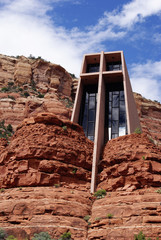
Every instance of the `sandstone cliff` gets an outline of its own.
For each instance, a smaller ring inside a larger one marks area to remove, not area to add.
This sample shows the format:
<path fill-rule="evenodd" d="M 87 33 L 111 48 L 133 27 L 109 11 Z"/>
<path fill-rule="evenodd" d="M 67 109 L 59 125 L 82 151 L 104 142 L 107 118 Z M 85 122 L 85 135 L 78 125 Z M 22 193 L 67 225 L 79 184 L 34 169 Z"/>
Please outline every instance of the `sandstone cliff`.
<path fill-rule="evenodd" d="M 161 235 L 161 208 L 160 204 L 161 200 L 161 194 L 155 192 L 159 189 L 161 180 L 161 150 L 154 145 L 145 134 L 134 134 L 121 137 L 109 141 L 105 147 L 103 157 L 99 165 L 98 185 L 98 189 L 106 189 L 107 193 L 104 198 L 98 199 L 90 193 L 91 167 L 92 162 L 93 142 L 86 138 L 81 127 L 66 120 L 61 120 L 51 113 L 41 113 L 34 117 L 24 120 L 12 138 L 10 144 L 7 146 L 5 141 L 1 141 L 0 168 L 0 185 L 1 189 L 0 198 L 0 227 L 6 230 L 8 234 L 13 234 L 19 239 L 26 238 L 31 239 L 34 233 L 43 231 L 49 232 L 52 237 L 57 238 L 64 232 L 70 231 L 73 239 L 91 240 L 98 239 L 118 240 L 123 239 L 127 240 L 131 239 L 142 230 L 147 237 L 157 237 Z"/>
<path fill-rule="evenodd" d="M 42 231 L 48 232 L 53 238 L 57 239 L 65 232 L 70 231 L 72 239 L 81 240 L 105 239 L 110 240 L 133 240 L 135 235 L 142 230 L 145 235 L 153 240 L 157 237 L 161 238 L 161 162 L 161 120 L 161 104 L 146 99 L 138 94 L 134 94 L 141 122 L 143 133 L 124 136 L 110 141 L 105 146 L 99 166 L 97 190 L 102 189 L 106 190 L 106 195 L 99 199 L 89 193 L 90 186 L 92 162 L 93 143 L 85 137 L 83 130 L 80 126 L 69 121 L 72 108 L 72 102 L 77 86 L 77 79 L 73 79 L 63 68 L 40 59 L 36 59 L 20 57 L 16 58 L 0 55 L 0 111 L 1 115 L 0 120 L 5 120 L 5 124 L 11 124 L 17 130 L 9 142 L 4 139 L 0 139 L 0 226 L 10 235 L 15 235 L 19 240 L 32 239 L 34 233 L 38 233 Z"/>
<path fill-rule="evenodd" d="M 72 100 L 71 96 L 75 93 L 77 82 L 77 80 L 72 78 L 70 74 L 62 67 L 58 65 L 48 62 L 40 58 L 36 59 L 32 58 L 28 58 L 21 56 L 16 58 L 0 55 L 0 86 L 1 90 L 0 95 L 0 120 L 5 120 L 5 124 L 12 124 L 14 131 L 24 118 L 29 117 L 35 115 L 39 112 L 49 112 L 54 113 L 63 118 L 70 118 L 71 114 Z"/>

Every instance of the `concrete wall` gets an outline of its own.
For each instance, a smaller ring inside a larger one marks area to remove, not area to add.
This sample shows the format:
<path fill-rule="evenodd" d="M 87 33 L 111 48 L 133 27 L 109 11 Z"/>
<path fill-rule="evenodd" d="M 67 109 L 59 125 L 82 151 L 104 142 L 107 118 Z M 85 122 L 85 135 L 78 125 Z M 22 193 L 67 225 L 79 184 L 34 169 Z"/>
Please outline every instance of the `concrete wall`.
<path fill-rule="evenodd" d="M 126 114 L 127 118 L 128 134 L 130 134 L 134 132 L 136 128 L 140 127 L 139 128 L 141 129 L 140 123 L 137 110 L 136 105 L 134 98 L 130 81 L 129 76 L 126 65 L 125 59 L 122 51 L 122 55 L 123 71 L 123 78 L 124 92 L 125 96 Z"/>

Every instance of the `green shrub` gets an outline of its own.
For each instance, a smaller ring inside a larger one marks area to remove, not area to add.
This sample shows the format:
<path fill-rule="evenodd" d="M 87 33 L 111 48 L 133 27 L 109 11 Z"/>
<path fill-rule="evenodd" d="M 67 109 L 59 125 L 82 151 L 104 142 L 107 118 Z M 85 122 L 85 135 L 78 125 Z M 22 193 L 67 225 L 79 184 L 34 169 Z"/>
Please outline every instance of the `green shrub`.
<path fill-rule="evenodd" d="M 22 92 L 24 90 L 20 87 L 19 86 L 18 91 Z"/>
<path fill-rule="evenodd" d="M 96 216 L 95 221 L 99 221 L 103 218 L 100 217 L 97 217 Z"/>
<path fill-rule="evenodd" d="M 1 227 L 0 229 L 0 240 L 4 240 L 6 237 L 6 233 Z"/>
<path fill-rule="evenodd" d="M 142 156 L 142 159 L 145 160 L 145 156 Z"/>
<path fill-rule="evenodd" d="M 24 92 L 24 96 L 27 97 L 31 95 L 27 92 Z"/>
<path fill-rule="evenodd" d="M 75 174 L 76 174 L 76 173 L 78 169 L 77 168 L 73 168 L 72 173 Z"/>
<path fill-rule="evenodd" d="M 161 194 L 161 187 L 155 191 L 158 193 Z"/>
<path fill-rule="evenodd" d="M 3 192 L 5 192 L 5 190 L 6 189 L 2 188 L 0 190 L 1 194 Z"/>
<path fill-rule="evenodd" d="M 134 133 L 139 134 L 141 134 L 141 129 L 138 127 L 137 127 L 134 132 Z"/>
<path fill-rule="evenodd" d="M 76 78 L 75 74 L 69 73 L 72 78 Z"/>
<path fill-rule="evenodd" d="M 9 98 L 13 100 L 15 100 L 15 97 L 10 95 L 8 95 L 8 99 Z"/>
<path fill-rule="evenodd" d="M 60 184 L 54 184 L 54 185 L 55 188 L 59 188 L 60 186 Z"/>
<path fill-rule="evenodd" d="M 0 138 L 4 138 L 8 140 L 8 137 L 12 136 L 12 134 L 13 130 L 11 125 L 9 124 L 7 127 L 7 129 L 4 124 L 6 122 L 3 120 L 1 121 L 0 122 Z"/>
<path fill-rule="evenodd" d="M 59 239 L 60 240 L 71 240 L 71 233 L 69 232 L 65 232 L 64 235 L 63 233 Z"/>
<path fill-rule="evenodd" d="M 18 239 L 13 236 L 13 235 L 9 235 L 6 239 L 7 240 L 16 240 Z"/>
<path fill-rule="evenodd" d="M 99 189 L 98 191 L 94 193 L 94 196 L 98 197 L 97 198 L 97 199 L 104 198 L 106 195 L 106 190 L 104 189 Z"/>
<path fill-rule="evenodd" d="M 33 238 L 31 239 L 34 240 L 51 240 L 51 236 L 47 233 L 49 232 L 41 232 L 39 233 L 35 233 Z"/>
<path fill-rule="evenodd" d="M 134 240 L 146 240 L 145 236 L 142 232 L 141 230 L 139 233 L 139 234 L 134 236 Z"/>
<path fill-rule="evenodd" d="M 62 126 L 62 129 L 65 131 L 67 131 L 67 126 Z"/>
<path fill-rule="evenodd" d="M 40 98 L 44 98 L 44 94 L 39 93 L 37 97 Z"/>
<path fill-rule="evenodd" d="M 8 131 L 12 133 L 13 132 L 13 128 L 11 124 L 8 124 L 7 129 Z"/>
<path fill-rule="evenodd" d="M 13 86 L 14 84 L 14 82 L 8 82 L 8 86 Z"/>
<path fill-rule="evenodd" d="M 9 90 L 9 88 L 5 87 L 1 88 L 1 91 L 4 92 L 8 92 Z"/>
<path fill-rule="evenodd" d="M 140 231 L 139 234 L 134 236 L 134 240 L 146 240 L 146 238 L 142 231 Z M 149 236 L 147 239 L 148 240 L 152 240 Z M 156 239 L 157 240 L 159 240 L 158 236 Z"/>
<path fill-rule="evenodd" d="M 90 215 L 86 215 L 84 218 L 85 221 L 88 222 L 91 216 Z"/>
<path fill-rule="evenodd" d="M 107 217 L 108 219 L 112 219 L 113 218 L 113 214 L 109 213 L 108 215 L 107 213 Z"/>

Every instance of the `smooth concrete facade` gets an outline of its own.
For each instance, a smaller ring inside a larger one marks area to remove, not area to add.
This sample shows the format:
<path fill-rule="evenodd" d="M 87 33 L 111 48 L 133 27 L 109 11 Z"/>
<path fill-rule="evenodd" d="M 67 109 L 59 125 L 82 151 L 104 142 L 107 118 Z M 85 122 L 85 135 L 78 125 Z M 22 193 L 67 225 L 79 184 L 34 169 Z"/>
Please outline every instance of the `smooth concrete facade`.
<path fill-rule="evenodd" d="M 86 85 L 98 84 L 96 116 L 95 121 L 94 145 L 93 156 L 92 170 L 91 185 L 91 190 L 92 194 L 95 191 L 97 174 L 98 163 L 105 143 L 105 135 L 104 137 L 105 131 L 105 99 L 106 91 L 108 87 L 108 84 L 112 83 L 122 83 L 124 92 L 126 113 L 127 125 L 127 134 L 133 133 L 138 126 L 140 129 L 140 123 L 136 107 L 135 101 L 133 95 L 128 73 L 123 53 L 121 50 L 116 52 L 109 52 L 105 53 L 103 52 L 94 54 L 90 54 L 84 55 L 80 76 L 80 78 L 77 90 L 73 111 L 71 121 L 78 123 L 79 121 L 79 117 L 81 105 L 83 94 L 83 90 Z M 112 62 L 115 63 L 121 62 L 121 68 L 117 69 L 107 70 L 107 64 Z M 93 72 L 87 72 L 88 65 L 94 65 L 95 63 L 99 65 L 99 69 Z"/>

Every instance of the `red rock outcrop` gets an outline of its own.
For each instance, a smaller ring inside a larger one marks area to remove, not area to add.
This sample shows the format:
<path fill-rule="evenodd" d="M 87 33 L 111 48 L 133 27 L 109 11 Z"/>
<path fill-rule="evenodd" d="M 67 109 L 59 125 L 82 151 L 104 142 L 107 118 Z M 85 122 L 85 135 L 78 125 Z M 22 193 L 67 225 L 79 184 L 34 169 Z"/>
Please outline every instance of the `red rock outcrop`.
<path fill-rule="evenodd" d="M 134 234 L 138 235 L 141 230 L 147 238 L 156 239 L 156 237 L 161 237 L 161 194 L 155 190 L 159 190 L 161 185 L 161 150 L 154 145 L 149 139 L 146 134 L 131 134 L 111 140 L 106 145 L 104 150 L 103 157 L 99 167 L 100 172 L 99 176 L 97 189 L 106 189 L 107 191 L 105 198 L 99 199 L 94 202 L 92 206 L 91 218 L 89 220 L 91 223 L 88 233 L 88 239 L 91 240 L 97 239 L 120 240 L 134 240 Z"/>
<path fill-rule="evenodd" d="M 85 137 L 83 130 L 79 125 L 57 118 L 54 114 L 42 113 L 33 118 L 25 119 L 14 135 L 8 147 L 3 148 L 4 142 L 2 144 L 0 159 L 0 189 L 6 188 L 0 194 L 0 226 L 10 234 L 14 235 L 19 239 L 27 238 L 31 239 L 34 233 L 44 231 L 49 232 L 51 236 L 57 238 L 66 231 L 70 231 L 72 235 L 72 239 L 80 239 L 85 240 L 87 237 L 88 224 L 84 219 L 85 216 L 90 214 L 92 201 L 89 191 L 91 174 L 91 170 L 93 147 L 93 143 Z"/>
<path fill-rule="evenodd" d="M 90 179 L 92 159 L 93 143 L 85 137 L 83 130 L 79 125 L 66 121 L 61 120 L 52 114 L 46 113 L 42 113 L 32 118 L 24 120 L 23 124 L 18 129 L 14 135 L 10 144 L 2 154 L 1 152 L 0 165 L 0 187 L 32 186 L 48 186 L 60 183 L 69 185 L 70 183 L 78 185 L 89 183 Z"/>
<path fill-rule="evenodd" d="M 148 138 L 146 134 L 135 134 L 123 136 L 112 140 L 107 143 L 104 149 L 103 157 L 101 161 L 99 166 L 100 170 L 100 176 L 99 183 L 98 187 L 100 187 L 110 191 L 113 191 L 117 189 L 124 190 L 132 190 L 152 186 L 159 187 L 161 182 L 161 150 Z"/>
<path fill-rule="evenodd" d="M 72 101 L 71 97 L 72 93 L 72 78 L 68 72 L 64 68 L 60 66 L 46 61 L 39 58 L 38 59 L 26 58 L 22 56 L 17 58 L 0 55 L 0 85 L 1 89 L 0 98 L 0 120 L 5 120 L 5 125 L 12 124 L 14 131 L 23 119 L 31 116 L 35 116 L 39 112 L 50 112 L 67 119 L 70 119 L 71 115 L 71 111 Z"/>
<path fill-rule="evenodd" d="M 48 62 L 40 58 L 36 59 L 32 57 L 27 58 L 23 56 L 16 57 L 18 58 L 6 56 L 0 54 L 0 86 L 1 88 L 10 86 L 15 85 L 15 87 L 25 85 L 24 88 L 31 87 L 36 89 L 43 93 L 49 92 L 59 92 L 66 96 L 70 97 L 71 95 L 72 78 L 68 72 L 64 68 L 59 65 Z"/>
<path fill-rule="evenodd" d="M 34 233 L 44 231 L 49 233 L 52 237 L 57 238 L 66 231 L 70 231 L 72 235 L 72 239 L 92 240 L 97 239 L 120 240 L 133 240 L 134 234 L 138 234 L 142 230 L 146 237 L 156 238 L 161 236 L 161 230 L 160 226 L 161 222 L 161 195 L 155 191 L 160 187 L 161 159 L 161 151 L 149 139 L 145 134 L 134 134 L 121 137 L 112 140 L 107 143 L 104 152 L 103 157 L 99 167 L 99 178 L 98 189 L 102 188 L 107 190 L 107 195 L 102 199 L 96 200 L 89 192 L 91 172 L 92 155 L 93 143 L 85 137 L 82 129 L 79 125 L 57 118 L 54 114 L 43 113 L 25 120 L 19 127 L 11 140 L 10 144 L 6 149 L 3 147 L 6 143 L 2 141 L 0 164 L 0 186 L 2 190 L 0 194 L 0 226 L 9 234 L 13 234 L 20 240 L 26 238 L 31 239 Z M 84 217 L 89 215 L 91 216 L 87 224 Z"/>
<path fill-rule="evenodd" d="M 147 133 L 158 146 L 161 146 L 161 105 L 160 103 L 156 101 L 152 101 L 142 97 L 140 94 L 134 93 L 135 100 L 140 119 L 141 125 L 143 132 Z"/>
<path fill-rule="evenodd" d="M 54 239 L 58 239 L 64 232 L 70 231 L 73 240 L 86 240 L 87 238 L 88 225 L 84 218 L 86 215 L 90 215 L 92 202 L 90 198 L 90 193 L 87 191 L 78 190 L 63 186 L 64 187 L 45 187 L 29 187 L 6 189 L 4 192 L 0 193 L 0 227 L 4 229 L 8 234 L 16 236 L 18 240 L 25 239 L 32 239 L 34 233 L 44 232 L 48 232 Z"/>
<path fill-rule="evenodd" d="M 90 227 L 88 231 L 88 240 L 93 240 L 98 239 L 105 240 L 134 240 L 134 235 L 138 235 L 141 230 L 147 239 L 150 238 L 153 240 L 161 237 L 161 194 L 157 193 L 155 188 L 147 188 L 149 189 L 136 190 L 133 192 L 126 190 L 123 191 L 107 192 L 107 195 L 103 198 L 95 201 L 92 207 L 91 217 L 89 220 L 91 223 Z"/>

